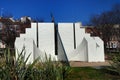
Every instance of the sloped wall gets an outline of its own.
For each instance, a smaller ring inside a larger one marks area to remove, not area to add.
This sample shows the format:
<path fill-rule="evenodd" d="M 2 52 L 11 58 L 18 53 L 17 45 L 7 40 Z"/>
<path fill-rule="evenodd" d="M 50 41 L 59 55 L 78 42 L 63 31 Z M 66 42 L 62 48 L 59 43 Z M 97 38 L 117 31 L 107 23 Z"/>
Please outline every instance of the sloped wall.
<path fill-rule="evenodd" d="M 68 57 L 68 60 L 71 61 L 88 61 L 88 50 L 87 45 L 88 47 L 87 42 L 87 41 L 83 38 L 81 43 L 77 46 L 78 47 L 71 52 L 72 53 L 67 53 Z"/>
<path fill-rule="evenodd" d="M 74 41 L 73 37 L 74 39 L 73 32 L 73 23 L 58 23 L 58 31 L 61 38 L 61 42 L 62 41 L 66 54 L 67 53 L 73 52 L 71 51 L 74 50 Z"/>
<path fill-rule="evenodd" d="M 68 56 L 67 55 L 64 47 L 60 36 L 58 32 L 58 55 L 57 56 L 58 60 L 63 61 L 67 61 L 68 63 L 69 59 L 68 61 Z"/>

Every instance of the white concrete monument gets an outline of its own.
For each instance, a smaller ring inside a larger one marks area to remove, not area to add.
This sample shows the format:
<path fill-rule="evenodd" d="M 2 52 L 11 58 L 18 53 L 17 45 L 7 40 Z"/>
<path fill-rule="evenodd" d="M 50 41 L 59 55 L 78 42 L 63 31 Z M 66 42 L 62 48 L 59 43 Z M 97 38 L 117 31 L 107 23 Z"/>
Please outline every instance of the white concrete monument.
<path fill-rule="evenodd" d="M 104 62 L 104 44 L 102 40 L 98 37 L 91 37 L 90 34 L 86 33 L 85 32 L 85 28 L 82 27 L 85 27 L 80 24 L 82 23 L 58 23 L 57 27 L 54 23 L 31 23 L 31 28 L 26 28 L 26 33 L 24 34 L 20 34 L 20 37 L 17 37 L 15 42 L 16 54 L 16 58 L 17 58 L 19 53 L 17 53 L 17 49 L 20 52 L 22 49 L 24 45 L 26 49 L 26 58 L 31 52 L 30 60 L 29 58 L 28 63 L 33 62 L 38 56 L 44 57 L 46 53 L 48 57 L 49 56 L 51 55 L 51 57 L 57 59 L 55 60 L 66 61 L 79 61 L 96 62 Z"/>

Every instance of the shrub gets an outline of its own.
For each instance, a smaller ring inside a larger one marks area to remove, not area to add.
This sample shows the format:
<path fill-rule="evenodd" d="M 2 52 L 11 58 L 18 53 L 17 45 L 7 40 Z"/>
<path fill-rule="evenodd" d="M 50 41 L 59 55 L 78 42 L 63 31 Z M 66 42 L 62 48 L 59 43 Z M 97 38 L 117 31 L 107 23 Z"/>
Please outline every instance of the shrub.
<path fill-rule="evenodd" d="M 41 75 L 40 73 L 41 79 L 42 80 L 62 80 L 66 78 L 70 70 L 70 67 L 62 64 L 61 62 L 57 61 L 54 60 L 53 62 L 50 56 L 48 59 L 47 55 L 44 56 L 46 56 L 45 60 L 41 59 L 35 66 L 36 66 L 36 69 L 40 69 L 41 71 Z"/>
<path fill-rule="evenodd" d="M 69 71 L 69 66 L 63 66 L 60 62 L 56 61 L 52 61 L 50 56 L 48 59 L 47 55 L 44 61 L 42 59 L 38 58 L 34 61 L 33 62 L 32 64 L 26 64 L 30 56 L 30 54 L 25 60 L 25 56 L 22 55 L 23 53 L 26 54 L 24 50 L 25 50 L 24 48 L 20 54 L 19 54 L 17 59 L 16 60 L 14 56 L 11 56 L 10 50 L 8 49 L 7 49 L 4 54 L 6 55 L 3 56 L 3 60 L 0 63 L 0 80 L 61 80 L 65 79 Z"/>
<path fill-rule="evenodd" d="M 112 58 L 112 62 L 110 62 L 111 66 L 107 69 L 109 70 L 120 75 L 120 53 L 113 55 Z"/>

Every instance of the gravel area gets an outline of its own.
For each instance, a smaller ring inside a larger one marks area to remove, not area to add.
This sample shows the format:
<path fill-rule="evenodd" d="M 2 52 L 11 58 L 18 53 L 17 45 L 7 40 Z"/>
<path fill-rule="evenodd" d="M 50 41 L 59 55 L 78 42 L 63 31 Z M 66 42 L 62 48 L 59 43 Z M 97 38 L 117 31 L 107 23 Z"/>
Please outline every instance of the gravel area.
<path fill-rule="evenodd" d="M 110 62 L 109 64 L 110 61 L 106 60 L 105 62 L 85 62 L 73 61 L 70 62 L 70 66 L 73 67 L 86 67 L 91 66 L 89 67 L 102 66 L 110 66 Z"/>

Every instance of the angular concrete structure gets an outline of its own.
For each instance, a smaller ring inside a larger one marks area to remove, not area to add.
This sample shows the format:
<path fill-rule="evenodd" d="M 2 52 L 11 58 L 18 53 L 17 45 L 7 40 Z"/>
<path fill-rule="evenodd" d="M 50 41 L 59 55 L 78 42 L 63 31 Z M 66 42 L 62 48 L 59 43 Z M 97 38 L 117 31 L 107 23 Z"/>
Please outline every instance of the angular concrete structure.
<path fill-rule="evenodd" d="M 17 49 L 19 52 L 21 51 L 23 46 L 25 46 L 27 55 L 26 56 L 30 53 L 31 53 L 30 59 L 31 58 L 28 62 L 33 62 L 36 58 L 40 56 L 44 58 L 44 57 L 46 53 L 48 57 L 49 56 L 51 55 L 52 59 L 54 60 L 54 59 L 62 61 L 79 61 L 96 62 L 103 62 L 104 60 L 104 44 L 102 40 L 98 37 L 91 37 L 90 34 L 85 33 L 85 28 L 82 27 L 85 27 L 80 24 L 82 23 L 58 23 L 57 27 L 54 23 L 31 23 L 31 28 L 26 28 L 26 33 L 24 34 L 20 34 L 20 37 L 16 38 L 15 44 L 16 52 L 16 59 L 17 57 Z"/>

